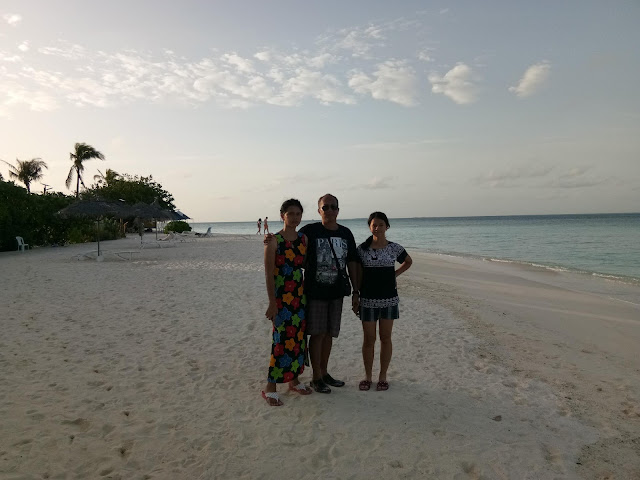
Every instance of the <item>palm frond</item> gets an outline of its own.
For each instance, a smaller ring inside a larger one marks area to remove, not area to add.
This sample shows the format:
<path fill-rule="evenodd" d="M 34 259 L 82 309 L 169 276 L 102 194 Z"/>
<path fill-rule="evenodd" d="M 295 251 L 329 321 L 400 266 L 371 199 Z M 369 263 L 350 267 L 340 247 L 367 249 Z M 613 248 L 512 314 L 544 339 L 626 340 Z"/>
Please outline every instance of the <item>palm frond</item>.
<path fill-rule="evenodd" d="M 73 175 L 75 170 L 75 166 L 72 166 L 69 171 L 67 178 L 65 182 L 66 187 L 69 189 L 73 179 Z"/>

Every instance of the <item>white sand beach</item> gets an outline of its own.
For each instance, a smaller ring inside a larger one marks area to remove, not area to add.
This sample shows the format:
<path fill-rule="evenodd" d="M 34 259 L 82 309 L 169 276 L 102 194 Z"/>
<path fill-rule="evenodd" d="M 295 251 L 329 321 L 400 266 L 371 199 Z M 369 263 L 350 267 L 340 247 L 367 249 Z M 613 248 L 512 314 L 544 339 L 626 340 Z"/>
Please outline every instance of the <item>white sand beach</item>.
<path fill-rule="evenodd" d="M 394 350 L 387 392 L 359 392 L 358 383 L 363 377 L 360 322 L 345 305 L 341 335 L 335 342 L 329 370 L 348 384 L 326 396 L 317 393 L 304 397 L 281 390 L 284 407 L 269 407 L 260 395 L 266 378 L 270 344 L 270 323 L 263 317 L 266 307 L 261 236 L 215 236 L 164 248 L 145 248 L 130 261 L 108 254 L 103 261 L 71 259 L 76 254 L 96 248 L 94 244 L 1 253 L 0 352 L 0 479 L 262 479 L 285 478 L 361 479 L 370 478 L 489 479 L 640 479 L 640 288 L 600 279 L 501 264 L 414 253 L 414 267 L 399 279 L 401 317 L 394 326 Z M 140 239 L 136 236 L 100 244 L 108 252 L 136 249 Z M 309 382 L 309 369 L 300 378 Z"/>

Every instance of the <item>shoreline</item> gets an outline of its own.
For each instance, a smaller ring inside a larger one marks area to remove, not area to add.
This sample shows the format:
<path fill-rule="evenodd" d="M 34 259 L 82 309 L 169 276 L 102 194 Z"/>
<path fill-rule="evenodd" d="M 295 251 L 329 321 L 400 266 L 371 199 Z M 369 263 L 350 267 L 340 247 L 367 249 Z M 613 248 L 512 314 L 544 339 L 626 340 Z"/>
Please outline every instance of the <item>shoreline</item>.
<path fill-rule="evenodd" d="M 389 372 L 389 392 L 359 392 L 357 386 L 363 375 L 360 323 L 345 303 L 341 334 L 335 342 L 329 370 L 348 384 L 329 395 L 296 396 L 280 388 L 285 407 L 268 407 L 260 395 L 266 377 L 269 343 L 261 236 L 216 234 L 170 248 L 146 248 L 130 262 L 108 256 L 103 262 L 71 260 L 72 255 L 94 249 L 95 243 L 0 254 L 0 265 L 10 273 L 1 287 L 8 300 L 0 306 L 4 334 L 0 342 L 0 429 L 0 473 L 8 478 L 95 478 L 272 478 L 274 472 L 306 478 L 367 478 L 371 476 L 443 478 L 633 478 L 640 473 L 640 372 L 636 358 L 640 335 L 639 308 L 619 300 L 634 293 L 632 286 L 610 292 L 606 281 L 585 282 L 562 273 L 412 252 L 414 266 L 398 279 L 402 316 L 394 325 L 394 355 Z M 302 454 L 297 462 L 284 462 L 274 451 L 273 438 L 291 438 Z M 106 251 L 133 248 L 140 243 L 138 235 L 100 243 Z M 308 383 L 311 373 L 307 368 L 300 379 Z"/>

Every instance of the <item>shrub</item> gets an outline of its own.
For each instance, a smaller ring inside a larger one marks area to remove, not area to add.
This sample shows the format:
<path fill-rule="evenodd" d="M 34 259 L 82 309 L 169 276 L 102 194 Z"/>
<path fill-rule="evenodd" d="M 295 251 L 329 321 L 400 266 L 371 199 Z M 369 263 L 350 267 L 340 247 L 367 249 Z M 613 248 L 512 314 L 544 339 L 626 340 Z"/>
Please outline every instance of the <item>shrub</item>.
<path fill-rule="evenodd" d="M 187 231 L 191 231 L 192 229 L 188 223 L 184 221 L 171 221 L 165 226 L 164 231 L 166 233 L 173 232 L 177 233 L 181 233 Z"/>

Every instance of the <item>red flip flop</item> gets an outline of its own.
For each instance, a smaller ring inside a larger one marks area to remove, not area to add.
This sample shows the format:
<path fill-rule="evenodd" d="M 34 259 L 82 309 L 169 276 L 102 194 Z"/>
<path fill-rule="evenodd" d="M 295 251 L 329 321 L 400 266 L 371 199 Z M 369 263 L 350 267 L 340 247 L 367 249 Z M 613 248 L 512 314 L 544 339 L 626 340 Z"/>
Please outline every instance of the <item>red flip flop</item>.
<path fill-rule="evenodd" d="M 314 392 L 313 391 L 310 387 L 309 387 L 302 383 L 298 383 L 297 385 L 293 386 L 289 385 L 289 390 L 299 394 L 302 395 L 308 395 Z"/>

